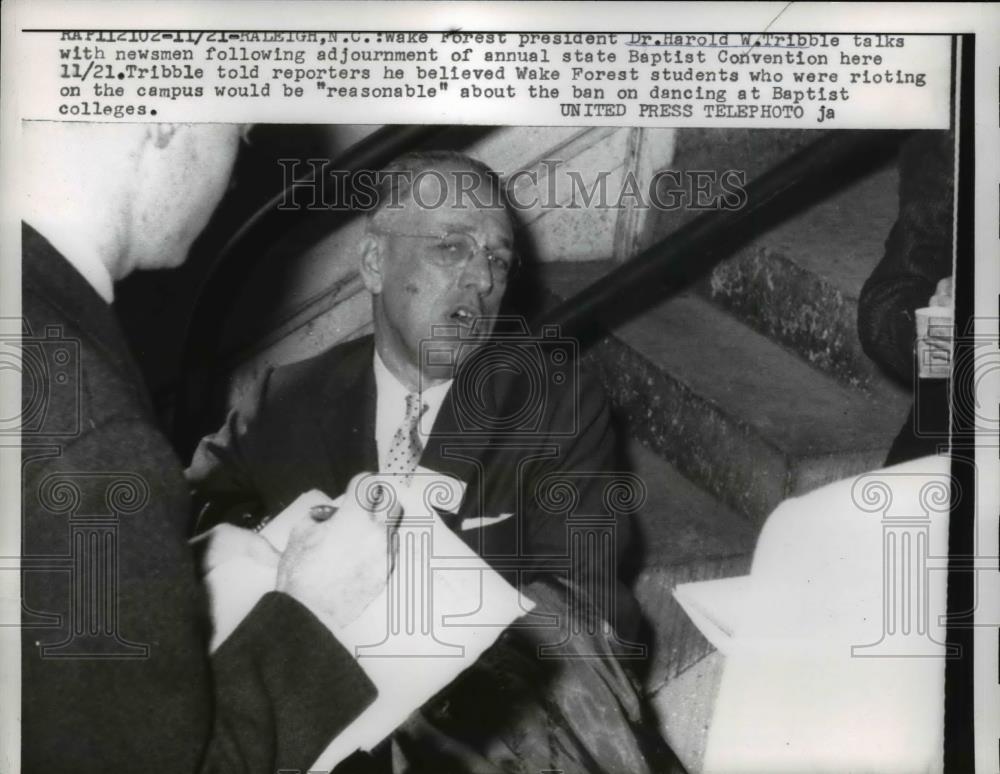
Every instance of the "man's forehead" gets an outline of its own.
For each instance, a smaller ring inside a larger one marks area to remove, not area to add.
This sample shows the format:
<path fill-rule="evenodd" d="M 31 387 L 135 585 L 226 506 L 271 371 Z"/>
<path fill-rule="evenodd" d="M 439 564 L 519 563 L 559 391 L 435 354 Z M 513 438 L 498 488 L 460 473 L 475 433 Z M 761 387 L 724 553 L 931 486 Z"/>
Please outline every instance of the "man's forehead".
<path fill-rule="evenodd" d="M 499 186 L 482 171 L 453 165 L 439 165 L 431 168 L 411 173 L 405 192 L 396 203 L 390 202 L 382 214 L 388 220 L 399 222 L 434 222 L 442 226 L 457 229 L 473 226 L 478 227 L 494 223 L 506 233 L 511 232 L 510 218 L 499 192 Z"/>
<path fill-rule="evenodd" d="M 448 163 L 442 163 L 428 168 L 409 173 L 409 194 L 406 198 L 412 200 L 419 208 L 433 208 L 446 196 L 446 203 L 454 205 L 464 199 L 473 199 L 494 206 L 501 204 L 495 194 L 498 179 L 481 170 Z"/>

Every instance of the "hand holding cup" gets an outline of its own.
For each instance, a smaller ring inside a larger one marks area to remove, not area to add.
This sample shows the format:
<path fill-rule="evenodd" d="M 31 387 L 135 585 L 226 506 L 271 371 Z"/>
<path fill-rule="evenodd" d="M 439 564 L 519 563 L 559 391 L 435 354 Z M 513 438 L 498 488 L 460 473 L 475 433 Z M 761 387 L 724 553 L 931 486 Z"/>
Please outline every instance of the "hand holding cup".
<path fill-rule="evenodd" d="M 938 379 L 950 377 L 952 356 L 954 320 L 953 313 L 953 279 L 949 276 L 938 282 L 934 293 L 929 300 L 929 306 L 916 310 L 916 341 L 919 377 L 923 379 Z"/>

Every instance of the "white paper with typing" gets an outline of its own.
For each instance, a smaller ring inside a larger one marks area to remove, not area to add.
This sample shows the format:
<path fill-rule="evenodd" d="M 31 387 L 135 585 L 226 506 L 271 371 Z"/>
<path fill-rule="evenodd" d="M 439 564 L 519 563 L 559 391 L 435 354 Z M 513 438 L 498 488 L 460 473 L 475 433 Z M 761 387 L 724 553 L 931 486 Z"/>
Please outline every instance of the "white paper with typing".
<path fill-rule="evenodd" d="M 434 508 L 456 512 L 464 494 L 464 483 L 420 467 L 410 478 L 373 476 L 371 481 L 387 483 L 403 508 L 403 516 L 395 533 L 397 544 L 394 567 L 385 589 L 357 620 L 337 633 L 338 638 L 355 656 L 378 690 L 378 698 L 335 739 L 309 770 L 325 772 L 358 749 L 370 750 L 481 655 L 514 620 L 532 610 L 535 604 L 509 584 L 446 526 Z M 241 557 L 217 566 L 207 576 L 215 628 L 211 646 L 214 651 L 263 595 L 275 587 L 275 570 Z M 315 490 L 303 494 L 259 532 L 282 552 L 297 521 L 307 515 L 311 505 L 340 503 Z"/>
<path fill-rule="evenodd" d="M 787 500 L 770 515 L 760 535 L 749 576 L 678 585 L 674 595 L 699 629 L 726 658 L 707 743 L 704 772 L 741 772 L 940 771 L 942 767 L 945 631 L 940 617 L 945 611 L 949 467 L 945 457 L 929 457 L 828 485 L 805 496 Z"/>

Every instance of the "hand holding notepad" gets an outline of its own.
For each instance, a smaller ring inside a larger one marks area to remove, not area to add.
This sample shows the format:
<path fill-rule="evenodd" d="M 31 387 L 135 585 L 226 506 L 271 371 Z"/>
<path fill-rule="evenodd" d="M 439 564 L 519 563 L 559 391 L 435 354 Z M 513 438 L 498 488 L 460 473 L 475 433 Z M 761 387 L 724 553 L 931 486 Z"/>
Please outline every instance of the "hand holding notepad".
<path fill-rule="evenodd" d="M 373 503 L 362 503 L 351 488 L 352 496 L 334 501 L 316 490 L 302 495 L 258 533 L 225 524 L 219 525 L 199 541 L 208 544 L 202 561 L 212 606 L 214 629 L 211 647 L 214 652 L 266 592 L 276 590 L 289 594 L 334 628 L 344 626 L 355 620 L 384 587 L 389 573 L 387 532 L 384 515 Z"/>
<path fill-rule="evenodd" d="M 355 621 L 384 588 L 391 569 L 389 539 L 402 514 L 401 504 L 390 501 L 391 494 L 383 485 L 369 486 L 363 483 L 368 477 L 359 475 L 353 479 L 338 503 L 312 503 L 304 515 L 301 508 L 288 508 L 290 533 L 282 548 L 283 552 L 277 568 L 276 588 L 298 600 L 333 627 L 341 628 Z M 267 527 L 261 533 L 268 538 Z"/>
<path fill-rule="evenodd" d="M 297 593 L 318 594 L 340 583 L 361 583 L 370 600 L 354 617 L 341 606 L 333 615 L 318 614 L 344 646 L 353 653 L 378 690 L 378 699 L 331 743 L 310 770 L 330 769 L 357 749 L 371 749 L 480 656 L 514 620 L 534 607 L 445 525 L 435 510 L 457 511 L 464 494 L 464 484 L 448 477 L 420 469 L 406 478 L 370 475 L 353 482 L 352 491 L 334 500 L 315 490 L 305 493 L 264 527 L 259 536 L 287 557 L 289 552 L 315 549 L 328 542 L 332 553 L 343 553 L 345 543 L 368 539 L 373 524 L 386 531 L 381 557 L 370 557 L 361 577 L 332 578 L 322 569 L 311 575 L 313 587 Z M 216 649 L 263 594 L 275 588 L 276 568 L 270 561 L 260 561 L 260 551 L 254 549 L 214 566 L 206 577 L 216 629 L 211 646 Z M 317 529 L 309 513 L 318 508 L 333 515 Z M 366 508 L 373 518 L 367 525 L 358 519 Z M 355 554 L 372 552 L 357 545 Z M 337 524 L 336 519 L 345 517 L 347 523 Z"/>

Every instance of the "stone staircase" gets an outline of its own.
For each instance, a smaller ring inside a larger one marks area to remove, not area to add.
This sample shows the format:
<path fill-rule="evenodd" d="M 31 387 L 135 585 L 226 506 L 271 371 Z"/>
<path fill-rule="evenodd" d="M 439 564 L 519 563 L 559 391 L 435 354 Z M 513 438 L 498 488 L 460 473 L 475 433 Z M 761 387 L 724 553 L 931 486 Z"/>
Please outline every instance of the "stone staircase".
<path fill-rule="evenodd" d="M 653 624 L 654 648 L 646 685 L 668 741 L 689 771 L 699 771 L 721 660 L 672 599 L 672 589 L 679 583 L 748 573 L 757 530 L 779 502 L 829 482 L 879 467 L 908 410 L 910 398 L 879 374 L 860 350 L 854 321 L 861 285 L 881 255 L 883 243 L 896 216 L 896 169 L 889 164 L 757 237 L 696 286 L 664 300 L 609 331 L 588 349 L 587 362 L 599 373 L 611 397 L 621 429 L 628 435 L 633 467 L 650 489 L 650 498 L 639 520 L 644 547 L 633 587 L 645 614 Z M 538 272 L 554 302 L 573 295 L 614 268 L 615 263 L 594 261 L 583 264 L 549 263 Z M 673 168 L 706 168 L 705 158 L 684 159 L 683 132 L 679 132 Z M 666 212 L 648 242 L 684 223 L 684 216 Z M 763 133 L 744 132 L 744 143 L 770 142 Z"/>
<path fill-rule="evenodd" d="M 909 397 L 882 377 L 860 350 L 854 320 L 861 285 L 877 262 L 896 213 L 896 170 L 890 159 L 885 166 L 757 236 L 695 286 L 659 302 L 604 334 L 587 352 L 587 361 L 600 375 L 610 395 L 632 467 L 647 483 L 648 501 L 639 519 L 637 550 L 626 569 L 649 625 L 652 656 L 644 679 L 665 736 L 690 772 L 700 769 L 720 660 L 678 607 L 670 592 L 678 583 L 747 573 L 757 532 L 772 509 L 784 499 L 831 481 L 879 466 L 909 407 Z M 357 238 L 349 226 L 294 259 L 268 262 L 269 270 L 245 296 L 246 318 L 258 326 L 250 349 L 241 341 L 230 396 L 237 395 L 263 365 L 299 359 L 366 330 L 371 322 L 367 301 L 346 248 Z M 635 131 L 526 128 L 500 130 L 469 151 L 502 172 L 535 165 L 558 149 L 563 159 L 585 159 L 580 168 L 634 170 L 646 176 L 654 169 L 744 169 L 749 181 L 818 136 L 818 132 L 723 130 L 658 130 L 648 137 Z M 537 273 L 551 303 L 569 297 L 642 248 L 674 231 L 697 213 L 680 211 L 626 212 L 609 221 L 609 212 L 536 211 L 524 218 L 541 262 Z M 247 329 L 244 321 L 235 318 L 234 329 Z"/>

